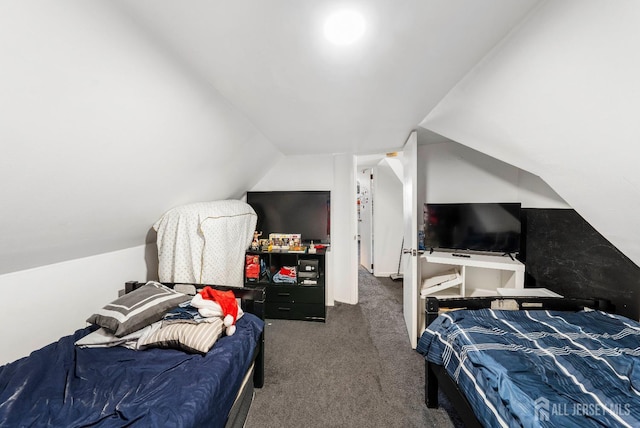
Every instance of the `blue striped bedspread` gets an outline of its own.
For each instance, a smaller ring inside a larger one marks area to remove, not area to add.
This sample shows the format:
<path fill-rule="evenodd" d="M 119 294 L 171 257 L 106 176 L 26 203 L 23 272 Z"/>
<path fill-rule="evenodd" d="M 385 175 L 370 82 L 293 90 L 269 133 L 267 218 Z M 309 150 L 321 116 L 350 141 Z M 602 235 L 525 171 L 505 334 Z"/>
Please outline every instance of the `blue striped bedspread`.
<path fill-rule="evenodd" d="M 624 317 L 597 311 L 569 312 L 545 311 L 504 311 L 483 309 L 453 311 L 440 315 L 427 329 L 420 338 L 417 349 L 429 361 L 443 366 L 466 396 L 479 420 L 488 427 L 640 427 L 640 324 Z"/>

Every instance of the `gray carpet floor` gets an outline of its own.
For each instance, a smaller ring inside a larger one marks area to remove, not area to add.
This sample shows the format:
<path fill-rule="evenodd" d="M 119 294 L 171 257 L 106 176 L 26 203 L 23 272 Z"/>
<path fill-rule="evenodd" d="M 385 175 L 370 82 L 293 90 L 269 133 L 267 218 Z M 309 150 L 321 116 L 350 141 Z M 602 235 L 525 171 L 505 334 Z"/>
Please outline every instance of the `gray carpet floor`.
<path fill-rule="evenodd" d="M 402 282 L 373 276 L 361 268 L 359 272 L 359 303 L 355 305 L 337 303 L 327 309 L 327 323 L 268 319 L 265 331 L 266 350 L 264 387 L 257 391 L 245 427 L 250 428 L 265 427 L 456 427 L 461 425 L 445 400 L 440 409 L 427 409 L 424 403 L 424 360 L 415 350 L 411 349 L 402 314 Z"/>

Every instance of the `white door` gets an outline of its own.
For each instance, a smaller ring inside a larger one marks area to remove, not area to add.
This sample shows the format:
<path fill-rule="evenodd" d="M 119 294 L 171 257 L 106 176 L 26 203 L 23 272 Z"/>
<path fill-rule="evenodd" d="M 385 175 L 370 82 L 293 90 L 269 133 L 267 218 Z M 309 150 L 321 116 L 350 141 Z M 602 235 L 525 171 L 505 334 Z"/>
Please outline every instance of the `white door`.
<path fill-rule="evenodd" d="M 404 244 L 402 257 L 403 263 L 403 312 L 412 348 L 416 349 L 418 337 L 418 278 L 417 229 L 418 225 L 417 212 L 417 134 L 414 130 L 410 135 L 403 149 L 403 168 L 404 172 L 403 193 Z"/>

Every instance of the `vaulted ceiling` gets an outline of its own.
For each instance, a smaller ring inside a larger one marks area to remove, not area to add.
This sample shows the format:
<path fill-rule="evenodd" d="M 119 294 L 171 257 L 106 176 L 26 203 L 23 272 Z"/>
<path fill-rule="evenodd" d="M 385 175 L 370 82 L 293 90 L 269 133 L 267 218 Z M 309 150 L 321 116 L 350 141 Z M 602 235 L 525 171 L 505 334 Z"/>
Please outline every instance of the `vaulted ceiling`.
<path fill-rule="evenodd" d="M 517 25 L 536 2 L 529 0 L 487 0 L 479 2 L 465 0 L 353 1 L 283 0 L 272 1 L 137 0 L 119 2 L 120 11 L 142 32 L 176 61 L 196 79 L 215 89 L 246 115 L 253 124 L 285 154 L 331 153 L 380 151 L 402 144 L 407 136 L 452 87 Z M 365 37 L 350 45 L 337 47 L 323 37 L 323 23 L 332 12 L 347 7 L 360 11 L 366 22 Z"/>
<path fill-rule="evenodd" d="M 58 1 L 10 0 L 0 2 L 0 140 L 1 217 L 0 274 L 62 260 L 139 245 L 151 223 L 163 211 L 180 203 L 239 196 L 264 174 L 269 163 L 290 154 L 372 153 L 400 148 L 410 131 L 420 126 L 541 176 L 567 201 L 636 263 L 640 262 L 640 221 L 634 214 L 639 206 L 640 177 L 635 164 L 640 128 L 634 123 L 639 101 L 639 2 L 496 0 L 318 1 L 312 0 L 236 1 L 204 0 L 62 0 Z M 347 6 L 360 9 L 367 22 L 364 38 L 354 45 L 334 47 L 322 37 L 323 20 L 331 10 Z"/>

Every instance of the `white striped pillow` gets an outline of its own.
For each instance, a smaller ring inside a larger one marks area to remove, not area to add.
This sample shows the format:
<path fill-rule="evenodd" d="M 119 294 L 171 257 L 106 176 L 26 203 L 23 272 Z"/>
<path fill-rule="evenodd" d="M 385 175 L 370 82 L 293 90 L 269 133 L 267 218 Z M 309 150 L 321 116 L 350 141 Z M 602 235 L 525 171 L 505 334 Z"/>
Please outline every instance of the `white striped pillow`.
<path fill-rule="evenodd" d="M 96 324 L 112 332 L 118 337 L 122 337 L 147 326 L 161 319 L 167 311 L 192 298 L 157 282 L 151 281 L 132 292 L 124 295 L 105 306 L 86 320 L 90 323 Z"/>
<path fill-rule="evenodd" d="M 162 327 L 154 331 L 147 336 L 139 339 L 138 345 L 141 347 L 154 347 L 180 349 L 187 352 L 205 354 L 210 350 L 221 335 L 224 327 L 222 319 L 217 317 L 211 322 L 204 322 L 196 324 L 179 322 L 169 323 L 163 323 Z"/>

